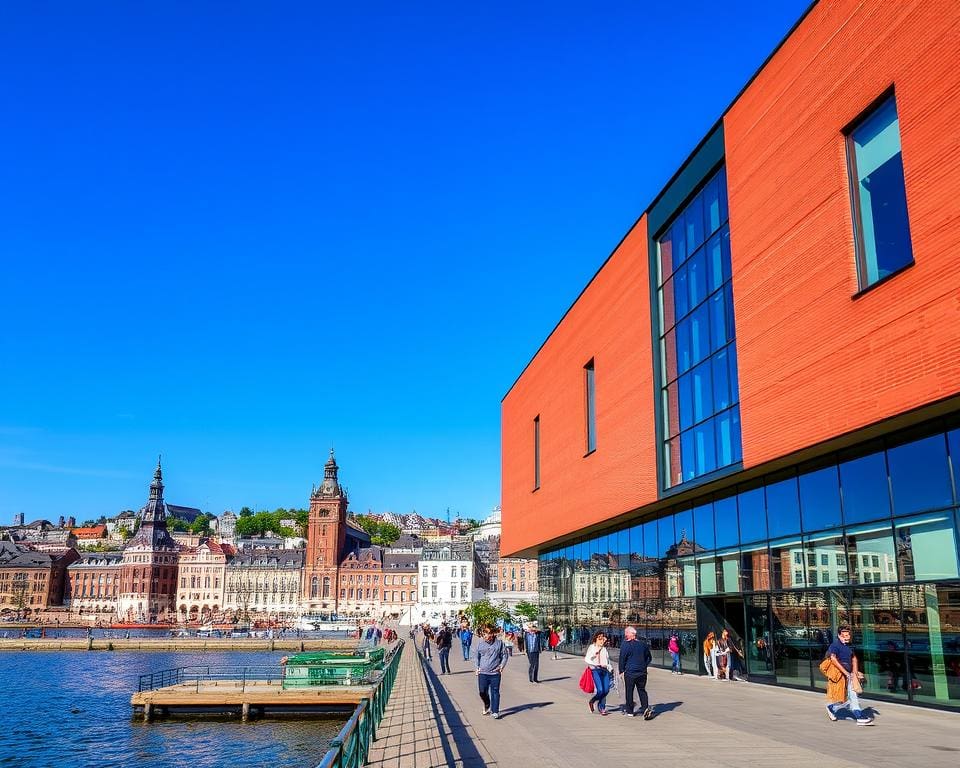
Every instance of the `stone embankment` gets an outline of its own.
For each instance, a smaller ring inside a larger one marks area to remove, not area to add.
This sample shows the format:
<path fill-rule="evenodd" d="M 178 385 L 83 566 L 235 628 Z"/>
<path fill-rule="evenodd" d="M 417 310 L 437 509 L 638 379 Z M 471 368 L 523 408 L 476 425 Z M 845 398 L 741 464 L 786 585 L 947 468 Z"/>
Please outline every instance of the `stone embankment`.
<path fill-rule="evenodd" d="M 332 638 L 320 639 L 277 638 L 271 639 L 249 638 L 134 638 L 0 638 L 0 651 L 190 651 L 194 652 L 243 651 L 280 651 L 295 652 L 333 649 L 356 646 L 356 641 Z"/>

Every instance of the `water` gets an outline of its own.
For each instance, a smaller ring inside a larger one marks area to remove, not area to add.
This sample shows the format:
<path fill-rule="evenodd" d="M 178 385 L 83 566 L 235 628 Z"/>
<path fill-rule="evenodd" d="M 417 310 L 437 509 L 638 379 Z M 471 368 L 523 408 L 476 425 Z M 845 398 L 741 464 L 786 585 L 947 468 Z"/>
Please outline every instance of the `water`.
<path fill-rule="evenodd" d="M 0 765 L 4 768 L 69 768 L 111 766 L 210 768 L 240 768 L 269 766 L 273 768 L 311 768 L 321 760 L 329 742 L 343 726 L 347 716 L 336 715 L 328 719 L 266 719 L 243 723 L 236 720 L 176 718 L 147 724 L 133 720 L 130 699 L 140 674 L 189 665 L 278 665 L 282 653 L 238 652 L 195 653 L 83 652 L 0 652 Z"/>

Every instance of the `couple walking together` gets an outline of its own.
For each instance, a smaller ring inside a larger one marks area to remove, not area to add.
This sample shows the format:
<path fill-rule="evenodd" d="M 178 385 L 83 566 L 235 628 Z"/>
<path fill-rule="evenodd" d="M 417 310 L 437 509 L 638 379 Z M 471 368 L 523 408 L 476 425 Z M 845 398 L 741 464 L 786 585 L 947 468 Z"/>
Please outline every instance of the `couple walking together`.
<path fill-rule="evenodd" d="M 634 692 L 639 695 L 642 714 L 645 720 L 650 720 L 653 715 L 653 709 L 650 705 L 646 688 L 648 667 L 652 660 L 651 650 L 645 641 L 637 638 L 637 630 L 629 625 L 624 631 L 624 641 L 621 645 L 618 664 L 618 673 L 623 678 L 625 689 L 625 704 L 622 711 L 626 716 L 635 717 Z M 606 708 L 606 699 L 612 687 L 613 666 L 610 661 L 607 646 L 607 636 L 602 632 L 596 632 L 584 658 L 592 679 L 594 694 L 588 703 L 591 712 L 596 712 L 604 716 L 609 714 Z"/>

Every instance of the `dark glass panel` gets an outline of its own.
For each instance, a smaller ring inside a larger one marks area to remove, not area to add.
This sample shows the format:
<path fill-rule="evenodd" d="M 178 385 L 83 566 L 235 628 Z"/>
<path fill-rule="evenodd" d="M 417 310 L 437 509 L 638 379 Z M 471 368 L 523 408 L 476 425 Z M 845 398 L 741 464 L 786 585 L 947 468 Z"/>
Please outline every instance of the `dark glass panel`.
<path fill-rule="evenodd" d="M 713 407 L 718 411 L 728 408 L 732 403 L 730 396 L 728 362 L 728 353 L 725 348 L 711 358 L 713 395 Z M 730 462 L 717 462 L 722 465 Z"/>
<path fill-rule="evenodd" d="M 930 584 L 901 588 L 905 624 L 907 665 L 896 682 L 897 689 L 909 688 L 915 701 L 950 707 L 960 707 L 960 590 L 954 586 Z"/>
<path fill-rule="evenodd" d="M 722 222 L 720 202 L 719 179 L 715 175 L 705 187 L 703 193 L 705 222 L 707 235 L 714 233 L 719 228 Z"/>
<path fill-rule="evenodd" d="M 684 317 L 690 310 L 692 306 L 689 301 L 688 272 L 687 265 L 683 265 L 676 270 L 673 277 L 673 293 L 675 312 L 675 318 L 678 320 Z"/>
<path fill-rule="evenodd" d="M 731 262 L 730 239 L 729 226 L 724 226 L 720 233 L 721 243 L 722 258 L 723 278 L 725 282 L 731 280 L 732 267 Z"/>
<path fill-rule="evenodd" d="M 732 291 L 732 283 L 728 282 L 724 287 L 725 321 L 727 341 L 733 341 L 735 337 L 734 307 Z"/>
<path fill-rule="evenodd" d="M 768 483 L 766 487 L 766 501 L 768 516 L 769 536 L 778 537 L 797 534 L 801 531 L 799 502 L 797 478 L 792 476 L 777 481 Z"/>
<path fill-rule="evenodd" d="M 848 562 L 848 578 L 852 584 L 867 585 L 897 581 L 897 561 L 892 530 L 889 520 L 876 523 L 852 527 L 846 529 L 846 538 Z"/>
<path fill-rule="evenodd" d="M 687 285 L 689 293 L 689 306 L 693 308 L 702 302 L 707 296 L 708 268 L 705 249 L 701 248 L 693 254 L 686 266 L 687 272 Z"/>
<path fill-rule="evenodd" d="M 710 238 L 704 248 L 705 252 L 705 258 L 708 268 L 708 292 L 712 292 L 720 288 L 725 280 L 724 273 L 722 239 L 722 234 L 718 232 Z"/>
<path fill-rule="evenodd" d="M 667 488 L 682 482 L 681 459 L 681 451 L 680 438 L 678 437 L 665 442 L 664 447 L 664 470 Z"/>
<path fill-rule="evenodd" d="M 658 559 L 659 555 L 658 539 L 657 530 L 658 524 L 656 520 L 652 520 L 643 523 L 643 551 L 645 559 Z"/>
<path fill-rule="evenodd" d="M 720 467 L 727 466 L 739 460 L 740 456 L 740 441 L 738 415 L 738 411 L 736 407 L 719 414 L 715 419 L 717 443 L 717 462 Z"/>
<path fill-rule="evenodd" d="M 955 503 L 960 504 L 960 429 L 948 431 L 947 435 L 950 457 L 950 463 L 952 468 Z"/>
<path fill-rule="evenodd" d="M 682 482 L 693 479 L 696 475 L 696 465 L 697 455 L 693 429 L 681 434 L 680 438 L 681 444 L 681 454 Z"/>
<path fill-rule="evenodd" d="M 696 454 L 696 474 L 701 475 L 711 472 L 717 468 L 716 457 L 716 444 L 714 432 L 714 423 L 712 419 L 693 428 L 694 441 Z"/>
<path fill-rule="evenodd" d="M 710 334 L 711 350 L 714 351 L 720 349 L 727 344 L 726 312 L 725 299 L 725 291 L 719 291 L 709 298 L 710 323 Z"/>
<path fill-rule="evenodd" d="M 898 558 L 898 580 L 903 582 L 953 579 L 958 578 L 957 539 L 953 511 L 945 511 L 896 521 L 896 547 Z"/>
<path fill-rule="evenodd" d="M 683 218 L 680 215 L 671 227 L 671 240 L 673 259 L 673 271 L 676 271 L 677 267 L 685 260 L 687 255 L 685 241 Z"/>
<path fill-rule="evenodd" d="M 770 595 L 773 650 L 777 683 L 801 686 L 810 686 L 810 668 L 811 646 L 807 612 L 807 597 L 805 593 L 795 591 Z"/>
<path fill-rule="evenodd" d="M 689 376 L 691 380 L 692 397 L 693 423 L 700 422 L 714 413 L 712 371 L 711 361 L 706 361 L 693 369 Z"/>
<path fill-rule="evenodd" d="M 753 488 L 746 488 L 738 493 L 738 506 L 740 526 L 740 540 L 744 542 L 759 541 L 768 538 L 763 486 Z"/>
<path fill-rule="evenodd" d="M 741 553 L 741 567 L 742 589 L 746 591 L 768 591 L 771 587 L 771 577 L 770 558 L 766 542 L 759 542 L 751 545 L 743 545 Z"/>
<path fill-rule="evenodd" d="M 657 520 L 657 525 L 659 546 L 657 556 L 662 560 L 667 558 L 675 544 L 676 540 L 674 529 L 674 515 L 668 515 Z"/>
<path fill-rule="evenodd" d="M 691 319 L 687 318 L 679 321 L 675 328 L 677 359 L 677 373 L 684 373 L 692 366 L 694 362 L 692 350 L 691 335 Z"/>
<path fill-rule="evenodd" d="M 665 335 L 662 341 L 663 349 L 664 369 L 663 373 L 664 383 L 669 383 L 676 379 L 678 374 L 677 353 L 677 342 L 675 330 L 670 330 Z"/>
<path fill-rule="evenodd" d="M 890 517 L 889 494 L 884 453 L 879 452 L 840 463 L 840 477 L 844 520 L 847 524 L 867 521 Z"/>
<path fill-rule="evenodd" d="M 835 527 L 842 524 L 839 485 L 839 475 L 837 466 L 833 464 L 823 468 L 800 473 L 799 482 L 799 490 L 804 531 L 812 531 Z"/>
<path fill-rule="evenodd" d="M 746 635 L 743 649 L 748 673 L 751 677 L 772 678 L 774 674 L 773 646 L 770 631 L 770 598 L 766 595 L 751 595 L 745 597 L 746 619 Z"/>
<path fill-rule="evenodd" d="M 941 508 L 952 505 L 952 492 L 946 450 L 946 441 L 943 433 L 888 449 L 887 454 L 893 497 L 894 515 L 899 515 Z"/>
<path fill-rule="evenodd" d="M 679 407 L 679 427 L 681 431 L 692 426 L 696 421 L 694 409 L 693 382 L 693 372 L 681 376 L 678 380 L 677 385 L 677 392 Z"/>
<path fill-rule="evenodd" d="M 659 284 L 662 285 L 671 275 L 673 271 L 673 256 L 672 233 L 668 231 L 659 239 L 659 253 L 660 257 L 659 264 Z"/>
<path fill-rule="evenodd" d="M 725 548 L 739 545 L 739 537 L 737 507 L 737 496 L 729 496 L 714 500 L 715 536 L 717 548 Z"/>
<path fill-rule="evenodd" d="M 725 222 L 728 218 L 728 211 L 727 202 L 728 198 L 727 191 L 727 184 L 725 166 L 720 169 L 717 175 L 718 183 L 718 188 L 720 200 L 720 220 Z"/>
<path fill-rule="evenodd" d="M 693 508 L 693 512 L 695 541 L 698 549 L 711 550 L 715 548 L 715 542 L 713 512 L 713 505 L 711 501 Z"/>
<path fill-rule="evenodd" d="M 691 202 L 684 214 L 684 218 L 686 229 L 686 243 L 688 255 L 694 251 L 703 241 L 704 237 L 703 197 L 698 195 Z"/>
<path fill-rule="evenodd" d="M 733 402 L 738 402 L 739 398 L 739 390 L 737 360 L 735 345 L 731 344 L 728 348 L 729 352 L 729 364 L 730 386 L 731 398 Z"/>
<path fill-rule="evenodd" d="M 707 357 L 710 353 L 709 322 L 708 306 L 705 303 L 691 313 L 689 318 L 690 330 L 689 342 L 690 346 L 690 361 L 691 367 Z"/>
<path fill-rule="evenodd" d="M 787 589 L 800 588 L 806 586 L 806 559 L 801 538 L 797 536 L 776 540 L 770 542 L 770 552 L 773 589 Z"/>

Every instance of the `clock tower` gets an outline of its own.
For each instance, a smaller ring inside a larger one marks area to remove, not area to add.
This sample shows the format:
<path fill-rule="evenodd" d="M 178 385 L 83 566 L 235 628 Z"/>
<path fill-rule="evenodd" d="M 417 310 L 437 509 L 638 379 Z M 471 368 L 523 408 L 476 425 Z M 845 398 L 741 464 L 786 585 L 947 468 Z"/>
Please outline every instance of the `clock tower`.
<path fill-rule="evenodd" d="M 346 515 L 348 503 L 346 492 L 339 486 L 337 466 L 332 448 L 324 469 L 324 478 L 319 487 L 315 486 L 311 492 L 307 532 L 306 562 L 303 583 L 303 602 L 307 611 L 313 613 L 336 613 L 338 605 L 338 571 L 341 560 L 346 554 Z"/>

